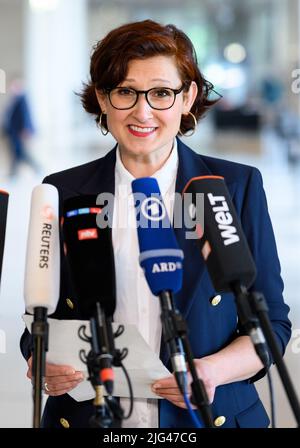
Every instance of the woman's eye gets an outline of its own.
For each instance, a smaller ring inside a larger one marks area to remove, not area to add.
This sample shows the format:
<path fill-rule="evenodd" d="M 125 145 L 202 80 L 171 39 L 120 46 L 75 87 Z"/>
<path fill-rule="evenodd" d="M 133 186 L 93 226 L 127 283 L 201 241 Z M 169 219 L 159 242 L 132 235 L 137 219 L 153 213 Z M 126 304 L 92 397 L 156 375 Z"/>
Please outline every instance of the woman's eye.
<path fill-rule="evenodd" d="M 170 96 L 172 92 L 168 89 L 156 89 L 152 91 L 152 95 L 156 97 L 166 97 Z"/>
<path fill-rule="evenodd" d="M 134 94 L 135 93 L 131 90 L 127 88 L 121 88 L 123 89 L 118 89 L 118 94 L 122 96 L 130 96 Z"/>

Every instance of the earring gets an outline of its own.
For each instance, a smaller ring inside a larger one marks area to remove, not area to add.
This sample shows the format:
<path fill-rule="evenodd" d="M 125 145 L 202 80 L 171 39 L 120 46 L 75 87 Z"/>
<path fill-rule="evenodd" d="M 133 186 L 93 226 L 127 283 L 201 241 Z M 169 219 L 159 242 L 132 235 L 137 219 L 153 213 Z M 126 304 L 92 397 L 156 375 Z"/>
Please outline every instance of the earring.
<path fill-rule="evenodd" d="M 103 114 L 101 111 L 101 114 L 99 118 L 99 122 L 98 120 L 97 126 L 100 130 L 102 134 L 102 135 L 106 136 L 109 132 L 108 129 L 105 128 L 102 124 L 102 118 Z"/>
<path fill-rule="evenodd" d="M 195 133 L 197 125 L 197 121 L 195 115 L 191 112 L 189 111 L 187 115 L 191 115 L 194 121 L 194 128 L 192 129 L 190 134 L 186 134 L 182 133 L 183 132 L 179 129 L 178 133 L 182 136 L 190 137 L 191 136 Z"/>

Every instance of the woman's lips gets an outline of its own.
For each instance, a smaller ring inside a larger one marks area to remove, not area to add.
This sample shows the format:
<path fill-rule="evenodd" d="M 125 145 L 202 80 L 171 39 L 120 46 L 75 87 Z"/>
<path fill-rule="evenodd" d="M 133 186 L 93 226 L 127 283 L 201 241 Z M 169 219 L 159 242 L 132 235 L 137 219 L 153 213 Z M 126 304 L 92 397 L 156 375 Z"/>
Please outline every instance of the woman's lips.
<path fill-rule="evenodd" d="M 128 128 L 129 132 L 133 135 L 139 137 L 146 137 L 152 134 L 156 131 L 157 128 L 155 127 L 141 127 L 133 125 L 129 125 Z"/>

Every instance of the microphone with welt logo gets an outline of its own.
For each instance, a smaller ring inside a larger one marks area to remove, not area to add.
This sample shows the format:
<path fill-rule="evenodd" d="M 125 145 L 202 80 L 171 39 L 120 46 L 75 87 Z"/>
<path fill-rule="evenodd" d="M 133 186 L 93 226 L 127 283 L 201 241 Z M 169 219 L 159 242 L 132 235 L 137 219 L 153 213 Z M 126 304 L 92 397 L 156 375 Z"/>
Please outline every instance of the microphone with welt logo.
<path fill-rule="evenodd" d="M 34 314 L 32 326 L 33 349 L 32 362 L 33 388 L 34 411 L 33 412 L 33 428 L 40 428 L 41 408 L 41 403 L 43 380 L 45 372 L 45 356 L 48 349 L 48 331 L 47 314 L 51 314 L 55 311 L 59 297 L 60 264 L 58 202 L 58 191 L 54 186 L 47 184 L 41 184 L 34 188 L 32 194 L 27 246 L 25 274 L 24 289 L 24 295 L 27 313 Z"/>
<path fill-rule="evenodd" d="M 196 222 L 196 231 L 198 236 L 202 254 L 206 262 L 210 275 L 212 281 L 216 290 L 220 292 L 232 291 L 232 284 L 238 282 L 247 287 L 251 286 L 256 276 L 256 270 L 254 262 L 245 237 L 225 183 L 223 178 L 219 176 L 202 176 L 190 180 L 184 189 L 183 194 L 188 193 L 192 195 L 192 203 L 196 205 L 196 194 L 204 194 L 204 211 L 195 211 L 195 215 L 203 217 L 204 228 L 202 228 L 201 223 Z M 189 213 L 193 214 L 192 209 Z"/>
<path fill-rule="evenodd" d="M 186 335 L 186 325 L 179 312 L 175 309 L 173 301 L 173 294 L 179 291 L 182 286 L 182 270 L 183 252 L 179 247 L 164 204 L 162 200 L 159 187 L 156 179 L 147 177 L 134 180 L 132 186 L 136 209 L 137 229 L 140 253 L 139 262 L 144 271 L 147 282 L 152 293 L 159 297 L 161 306 L 161 316 L 164 338 L 170 352 L 172 366 L 179 389 L 183 395 L 185 391 L 186 371 L 185 352 L 194 382 L 192 383 L 193 397 L 202 415 L 206 426 L 212 427 L 212 416 L 203 382 L 197 376 L 193 361 L 193 356 Z M 185 350 L 184 354 L 183 345 Z"/>
<path fill-rule="evenodd" d="M 256 278 L 256 268 L 247 242 L 223 177 L 217 176 L 204 176 L 191 179 L 187 184 L 182 193 L 192 193 L 192 203 L 195 207 L 197 194 L 204 194 L 203 227 L 197 222 L 199 214 L 191 208 L 191 215 L 196 215 L 196 230 L 202 254 L 206 262 L 209 273 L 215 288 L 218 292 L 229 291 L 234 292 L 240 322 L 246 333 L 250 336 L 256 352 L 266 369 L 270 366 L 271 361 L 269 351 L 272 355 L 298 425 L 300 428 L 300 404 L 289 374 L 282 358 L 282 354 L 269 317 L 267 302 L 261 292 L 247 291 Z"/>
<path fill-rule="evenodd" d="M 6 191 L 0 190 L 0 285 L 1 287 L 1 282 L 2 266 L 4 251 L 5 242 L 6 226 L 7 215 L 8 203 L 9 195 Z"/>
<path fill-rule="evenodd" d="M 256 275 L 256 268 L 249 247 L 224 180 L 221 176 L 204 176 L 191 179 L 183 190 L 183 194 L 190 193 L 192 197 L 192 204 L 196 204 L 196 194 L 204 194 L 204 211 L 190 209 L 191 215 L 198 216 L 202 215 L 202 224 L 196 221 L 195 225 L 199 246 L 208 269 L 214 288 L 219 292 L 231 292 L 235 294 L 240 323 L 246 332 L 251 338 L 257 353 L 264 365 L 268 368 L 270 361 L 269 354 L 264 335 L 260 327 L 259 322 L 251 307 L 247 290 L 254 282 Z"/>

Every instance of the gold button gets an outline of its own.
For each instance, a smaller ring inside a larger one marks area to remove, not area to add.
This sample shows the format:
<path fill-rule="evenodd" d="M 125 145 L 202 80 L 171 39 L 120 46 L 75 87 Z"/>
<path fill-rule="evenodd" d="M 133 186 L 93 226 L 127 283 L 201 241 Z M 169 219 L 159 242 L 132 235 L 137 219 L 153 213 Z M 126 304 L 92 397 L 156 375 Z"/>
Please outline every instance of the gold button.
<path fill-rule="evenodd" d="M 67 297 L 66 302 L 70 309 L 71 307 L 72 311 L 74 309 L 74 305 L 71 299 L 69 297 L 68 299 Z"/>
<path fill-rule="evenodd" d="M 216 306 L 220 303 L 222 299 L 221 295 L 217 295 L 213 297 L 210 301 L 212 306 Z"/>
<path fill-rule="evenodd" d="M 70 425 L 68 421 L 64 418 L 60 418 L 60 423 L 63 427 L 67 429 L 70 428 Z"/>
<path fill-rule="evenodd" d="M 218 416 L 214 421 L 214 425 L 217 427 L 219 427 L 223 425 L 226 421 L 226 417 L 224 416 Z"/>

